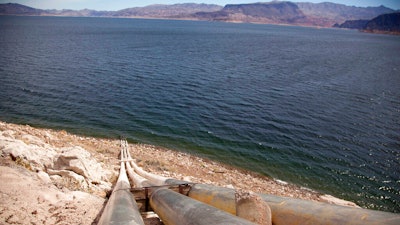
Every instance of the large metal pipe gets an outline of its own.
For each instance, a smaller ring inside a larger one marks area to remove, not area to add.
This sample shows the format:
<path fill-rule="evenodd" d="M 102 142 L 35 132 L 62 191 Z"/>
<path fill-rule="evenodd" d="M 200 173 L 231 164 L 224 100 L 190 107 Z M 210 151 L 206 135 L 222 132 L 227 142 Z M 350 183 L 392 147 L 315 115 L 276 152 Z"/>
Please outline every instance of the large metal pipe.
<path fill-rule="evenodd" d="M 132 166 L 136 173 L 143 177 L 147 179 L 151 182 L 156 185 L 164 185 L 166 180 L 169 179 L 158 175 L 152 174 L 145 171 L 141 168 L 135 163 L 132 161 L 130 161 L 131 166 Z"/>
<path fill-rule="evenodd" d="M 154 186 L 154 183 L 153 183 L 147 179 L 135 173 L 131 165 L 131 163 L 133 160 L 128 149 L 128 144 L 126 140 L 122 140 L 124 141 L 121 141 L 121 146 L 123 146 L 124 151 L 121 152 L 121 159 L 124 158 L 126 162 L 126 168 L 129 177 L 136 187 L 143 187 Z"/>
<path fill-rule="evenodd" d="M 126 167 L 128 174 L 129 177 L 134 184 L 134 186 L 138 188 L 145 187 L 150 187 L 155 185 L 150 181 L 148 179 L 144 178 L 141 176 L 135 173 L 130 165 L 130 163 L 126 163 Z"/>
<path fill-rule="evenodd" d="M 142 218 L 137 205 L 130 191 L 130 185 L 126 174 L 124 162 L 121 162 L 120 176 L 119 177 L 116 185 L 114 188 L 101 217 L 98 224 L 101 225 L 121 224 L 144 225 L 144 222 Z"/>
<path fill-rule="evenodd" d="M 277 225 L 284 224 L 296 224 L 335 225 L 339 224 L 346 225 L 400 225 L 400 214 L 391 213 L 366 209 L 350 207 L 336 205 L 318 202 L 276 196 L 272 195 L 262 194 L 261 196 L 269 205 L 271 207 L 273 223 Z"/>
<path fill-rule="evenodd" d="M 234 225 L 249 225 L 254 223 L 235 216 L 211 206 L 198 201 L 165 188 L 160 188 L 155 190 L 150 197 L 150 204 L 153 209 L 158 215 L 165 225 L 182 225 L 186 224 L 207 225 L 227 224 Z"/>
<path fill-rule="evenodd" d="M 126 161 L 130 158 L 127 149 L 127 145 L 126 141 L 121 140 L 121 160 L 120 171 L 118 179 L 116 184 L 104 210 L 98 224 L 102 225 L 121 224 L 140 225 L 144 225 L 144 222 L 142 218 L 135 200 L 130 190 L 131 187 L 128 179 L 126 171 L 125 166 Z"/>
<path fill-rule="evenodd" d="M 201 184 L 194 184 L 190 189 L 188 196 L 197 200 L 213 206 L 229 213 L 236 215 L 235 191 L 234 189 L 218 187 L 216 186 Z"/>
<path fill-rule="evenodd" d="M 275 225 L 302 224 L 303 225 L 335 225 L 339 224 L 344 225 L 400 225 L 400 214 L 364 209 L 349 207 L 335 205 L 305 200 L 275 196 L 273 195 L 259 194 L 270 207 L 272 214 L 272 223 Z M 231 213 L 236 214 L 235 190 L 228 188 L 218 187 L 210 185 L 200 184 L 196 184 L 189 190 L 188 196 L 213 206 Z"/>
<path fill-rule="evenodd" d="M 132 159 L 129 151 L 127 151 L 127 157 L 128 157 L 130 161 L 129 160 L 130 165 L 138 175 L 144 178 L 150 183 L 155 186 L 171 185 L 182 184 L 187 184 L 188 182 L 171 178 L 169 178 L 154 174 L 148 172 L 144 170 L 135 163 Z M 128 144 L 126 143 L 125 143 L 126 145 Z"/>
<path fill-rule="evenodd" d="M 273 195 L 259 194 L 270 207 L 272 212 L 272 221 L 274 225 L 302 224 L 305 225 L 327 225 L 331 224 L 354 225 L 376 225 L 380 224 L 395 225 L 400 225 L 400 214 L 364 209 L 349 207 L 311 201 L 275 196 Z M 233 189 L 201 184 L 193 184 L 187 196 L 215 207 L 229 213 L 236 215 L 236 209 L 235 190 Z M 187 182 L 179 180 L 167 178 L 149 173 L 145 171 L 132 162 L 136 172 L 159 185 L 172 184 L 182 184 Z"/>

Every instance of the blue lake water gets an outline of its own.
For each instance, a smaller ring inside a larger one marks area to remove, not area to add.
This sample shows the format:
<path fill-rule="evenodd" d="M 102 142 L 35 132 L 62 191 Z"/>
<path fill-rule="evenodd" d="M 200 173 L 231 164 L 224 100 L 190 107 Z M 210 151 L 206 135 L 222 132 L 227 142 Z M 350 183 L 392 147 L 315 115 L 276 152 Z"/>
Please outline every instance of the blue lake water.
<path fill-rule="evenodd" d="M 0 17 L 0 120 L 66 130 L 80 134 L 115 138 L 122 134 L 132 142 L 148 143 L 187 152 L 243 168 L 355 202 L 363 207 L 400 213 L 400 36 L 369 34 L 355 31 L 284 26 L 185 21 L 91 18 L 19 17 Z"/>

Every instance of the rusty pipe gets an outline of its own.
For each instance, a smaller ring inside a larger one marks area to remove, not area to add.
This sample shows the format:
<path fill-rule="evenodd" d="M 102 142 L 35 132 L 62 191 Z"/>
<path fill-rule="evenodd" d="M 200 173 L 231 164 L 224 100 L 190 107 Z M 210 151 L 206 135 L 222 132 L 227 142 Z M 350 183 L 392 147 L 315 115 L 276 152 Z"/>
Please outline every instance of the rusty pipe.
<path fill-rule="evenodd" d="M 153 185 L 154 186 L 172 185 L 179 184 L 187 184 L 188 182 L 171 178 L 165 177 L 147 172 L 137 165 L 134 160 L 132 160 L 130 153 L 130 151 L 126 151 L 126 155 L 128 159 L 129 163 L 129 166 L 127 164 L 128 171 L 129 173 L 129 168 L 130 167 L 132 167 L 135 173 L 141 177 L 147 180 L 148 183 Z M 128 144 L 126 143 L 122 143 L 125 145 L 127 149 L 128 148 Z"/>
<path fill-rule="evenodd" d="M 125 166 L 126 161 L 130 158 L 127 149 L 127 145 L 126 141 L 121 140 L 121 160 L 120 171 L 118 179 L 112 193 L 100 218 L 98 224 L 102 225 L 121 224 L 144 225 L 144 222 L 142 218 L 135 200 L 133 196 L 130 191 L 130 184 L 127 175 L 126 171 Z"/>
<path fill-rule="evenodd" d="M 260 196 L 270 205 L 272 212 L 272 219 L 275 224 L 317 224 L 334 225 L 338 224 L 347 225 L 400 225 L 400 214 L 386 212 L 359 208 L 342 206 L 324 203 L 278 196 L 263 194 Z"/>
<path fill-rule="evenodd" d="M 328 225 L 332 224 L 351 225 L 396 225 L 400 224 L 400 214 L 343 206 L 311 201 L 264 194 L 260 194 L 261 198 L 270 206 L 272 214 L 272 224 L 277 225 L 302 224 L 303 225 Z M 194 184 L 187 195 L 195 199 L 236 215 L 235 190 L 233 189 L 202 184 Z"/>
<path fill-rule="evenodd" d="M 154 184 L 147 179 L 135 173 L 131 166 L 130 167 L 130 163 L 126 163 L 126 169 L 128 173 L 128 175 L 131 180 L 134 184 L 134 186 L 139 188 L 143 187 L 147 187 L 154 186 Z"/>
<path fill-rule="evenodd" d="M 228 213 L 206 204 L 165 188 L 160 188 L 155 190 L 150 197 L 150 204 L 153 209 L 158 215 L 160 217 L 164 224 L 169 225 L 193 224 L 200 225 L 217 225 L 221 224 L 242 225 L 248 225 L 253 224 L 251 222 Z"/>
<path fill-rule="evenodd" d="M 188 196 L 197 200 L 213 206 L 229 213 L 236 215 L 235 191 L 234 189 L 228 188 L 224 188 L 211 185 L 201 184 L 195 184 L 189 189 Z"/>
<path fill-rule="evenodd" d="M 144 225 L 144 222 L 142 218 L 135 200 L 130 192 L 130 186 L 128 178 L 126 174 L 124 162 L 121 162 L 121 166 L 120 173 L 116 186 L 115 186 L 99 221 L 99 225 L 121 224 Z"/>
<path fill-rule="evenodd" d="M 143 177 L 147 179 L 152 183 L 156 185 L 164 185 L 166 180 L 169 179 L 158 175 L 152 174 L 145 171 L 137 165 L 134 161 L 130 161 L 130 163 L 136 173 Z"/>

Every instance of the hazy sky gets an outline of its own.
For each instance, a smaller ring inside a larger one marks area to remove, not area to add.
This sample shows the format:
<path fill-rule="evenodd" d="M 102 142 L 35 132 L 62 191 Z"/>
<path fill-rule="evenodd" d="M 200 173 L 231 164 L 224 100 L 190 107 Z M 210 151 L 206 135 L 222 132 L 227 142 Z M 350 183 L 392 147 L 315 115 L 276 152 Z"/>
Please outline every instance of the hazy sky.
<path fill-rule="evenodd" d="M 186 3 L 190 2 L 197 3 L 202 3 L 223 5 L 230 4 L 250 3 L 259 2 L 269 2 L 270 0 L 261 1 L 259 0 L 188 0 L 144 0 L 140 1 L 136 0 L 0 0 L 0 3 L 18 3 L 40 9 L 83 9 L 85 8 L 99 10 L 117 10 L 131 7 L 144 6 L 154 4 L 165 4 Z M 354 6 L 359 6 L 363 7 L 370 6 L 378 6 L 382 5 L 394 9 L 400 9 L 400 0 L 289 0 L 293 2 L 312 2 L 316 3 L 323 2 L 331 2 Z"/>

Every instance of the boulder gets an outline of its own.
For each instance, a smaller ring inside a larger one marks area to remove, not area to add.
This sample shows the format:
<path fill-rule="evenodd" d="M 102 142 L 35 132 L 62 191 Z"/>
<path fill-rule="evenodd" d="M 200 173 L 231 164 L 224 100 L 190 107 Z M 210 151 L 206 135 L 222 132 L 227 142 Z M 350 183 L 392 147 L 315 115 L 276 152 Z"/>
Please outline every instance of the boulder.
<path fill-rule="evenodd" d="M 89 183 L 87 182 L 83 176 L 77 174 L 72 171 L 66 170 L 56 170 L 48 169 L 47 171 L 50 176 L 52 177 L 56 184 L 58 180 L 69 179 L 69 182 L 62 182 L 68 184 L 67 187 L 68 188 L 71 190 L 84 190 L 88 188 L 89 187 Z M 53 177 L 53 174 L 54 175 L 58 175 L 61 177 Z"/>
<path fill-rule="evenodd" d="M 42 171 L 38 171 L 37 173 L 37 177 L 40 178 L 38 179 L 45 183 L 50 183 L 52 182 L 50 178 L 49 174 L 46 173 Z"/>
<path fill-rule="evenodd" d="M 10 156 L 13 160 L 20 159 L 28 162 L 32 170 L 43 170 L 47 167 L 51 167 L 53 162 L 53 158 L 57 153 L 54 149 L 42 147 L 35 145 L 28 145 L 23 141 L 15 139 L 11 137 L 7 137 L 7 135 L 0 135 L 0 153 L 4 156 Z"/>
<path fill-rule="evenodd" d="M 99 182 L 107 179 L 107 175 L 98 162 L 91 157 L 90 153 L 81 147 L 76 146 L 74 147 L 68 147 L 62 148 L 60 153 L 54 158 L 53 167 L 50 169 L 57 170 L 65 170 L 72 171 L 77 174 L 82 176 L 90 181 L 94 181 Z"/>

